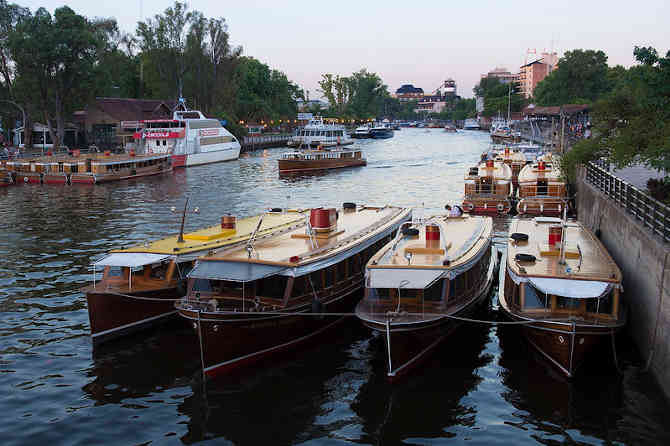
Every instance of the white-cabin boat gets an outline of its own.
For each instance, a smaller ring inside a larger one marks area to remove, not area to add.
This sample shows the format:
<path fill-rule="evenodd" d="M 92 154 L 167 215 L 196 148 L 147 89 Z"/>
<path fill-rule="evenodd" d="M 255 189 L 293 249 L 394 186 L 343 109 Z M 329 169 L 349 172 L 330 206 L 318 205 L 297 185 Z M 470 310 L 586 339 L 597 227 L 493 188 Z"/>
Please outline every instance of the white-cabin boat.
<path fill-rule="evenodd" d="M 314 117 L 289 140 L 287 145 L 291 147 L 307 146 L 318 147 L 318 146 L 325 147 L 340 146 L 353 144 L 353 141 L 348 134 L 344 126 L 335 124 L 325 123 L 322 117 Z"/>

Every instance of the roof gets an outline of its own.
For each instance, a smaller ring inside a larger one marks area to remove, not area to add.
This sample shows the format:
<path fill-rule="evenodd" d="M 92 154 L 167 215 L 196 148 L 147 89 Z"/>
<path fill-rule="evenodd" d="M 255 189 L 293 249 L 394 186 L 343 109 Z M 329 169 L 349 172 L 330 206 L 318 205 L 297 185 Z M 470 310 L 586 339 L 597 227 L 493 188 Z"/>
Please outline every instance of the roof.
<path fill-rule="evenodd" d="M 530 104 L 522 110 L 522 115 L 552 116 L 569 115 L 588 111 L 592 108 L 590 104 L 566 104 L 559 106 L 535 106 L 534 104 Z"/>
<path fill-rule="evenodd" d="M 151 99 L 117 98 L 110 98 L 98 97 L 92 106 L 96 107 L 119 121 L 133 121 L 146 120 L 167 117 L 172 118 L 172 111 L 176 105 L 176 101 L 157 100 Z"/>
<path fill-rule="evenodd" d="M 405 84 L 396 90 L 396 94 L 413 93 L 422 93 L 424 92 L 422 88 L 415 87 L 411 84 Z"/>

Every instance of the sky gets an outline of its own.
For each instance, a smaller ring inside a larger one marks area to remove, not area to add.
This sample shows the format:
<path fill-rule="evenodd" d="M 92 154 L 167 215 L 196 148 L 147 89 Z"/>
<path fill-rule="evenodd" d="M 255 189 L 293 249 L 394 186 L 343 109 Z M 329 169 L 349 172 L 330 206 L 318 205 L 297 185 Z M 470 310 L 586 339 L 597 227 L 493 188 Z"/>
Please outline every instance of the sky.
<path fill-rule="evenodd" d="M 479 82 L 480 76 L 496 67 L 503 67 L 517 73 L 520 66 L 546 51 L 554 50 L 560 56 L 566 51 L 577 49 L 604 50 L 610 65 L 632 66 L 634 46 L 653 46 L 663 55 L 670 47 L 670 0 L 620 1 L 562 0 L 526 2 L 514 1 L 459 0 L 423 1 L 323 1 L 313 0 L 255 1 L 192 0 L 187 2 L 191 10 L 200 10 L 207 18 L 222 17 L 227 21 L 232 44 L 243 46 L 245 55 L 254 57 L 273 68 L 284 72 L 288 78 L 309 92 L 310 99 L 319 98 L 318 82 L 324 72 L 346 76 L 363 68 L 380 76 L 391 92 L 408 82 L 430 94 L 447 78 L 456 79 L 458 95 L 472 97 L 472 88 Z M 51 11 L 66 4 L 78 13 L 90 17 L 115 17 L 122 31 L 134 33 L 138 19 L 161 13 L 175 2 L 156 0 L 120 0 L 95 2 L 88 0 L 55 1 L 11 0 L 34 11 L 41 6 Z"/>

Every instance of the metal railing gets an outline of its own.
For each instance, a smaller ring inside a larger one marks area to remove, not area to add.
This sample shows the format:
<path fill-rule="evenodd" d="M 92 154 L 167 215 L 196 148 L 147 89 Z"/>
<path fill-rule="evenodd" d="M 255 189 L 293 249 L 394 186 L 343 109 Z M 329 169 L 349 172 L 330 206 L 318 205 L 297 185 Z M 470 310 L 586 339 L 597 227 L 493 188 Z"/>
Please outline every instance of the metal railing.
<path fill-rule="evenodd" d="M 285 143 L 290 137 L 290 135 L 264 135 L 262 136 L 247 136 L 243 138 L 242 145 L 245 146 L 250 146 L 263 144 L 278 143 Z"/>
<path fill-rule="evenodd" d="M 653 233 L 659 236 L 666 242 L 670 242 L 670 208 L 627 182 L 609 173 L 609 166 L 603 162 L 591 162 L 586 165 L 586 181 L 601 191 L 638 220 L 646 227 L 650 228 Z"/>

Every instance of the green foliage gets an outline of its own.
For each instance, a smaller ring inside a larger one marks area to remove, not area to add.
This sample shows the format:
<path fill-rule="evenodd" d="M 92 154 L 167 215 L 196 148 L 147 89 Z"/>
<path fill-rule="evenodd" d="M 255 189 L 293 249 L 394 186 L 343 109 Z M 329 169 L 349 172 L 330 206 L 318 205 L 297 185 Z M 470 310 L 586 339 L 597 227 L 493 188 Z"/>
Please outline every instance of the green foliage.
<path fill-rule="evenodd" d="M 320 90 L 331 104 L 331 109 L 326 114 L 327 116 L 344 118 L 365 119 L 389 115 L 389 107 L 398 108 L 400 107 L 392 102 L 386 86 L 377 74 L 369 72 L 364 68 L 348 77 L 334 76 L 330 73 L 324 74 L 319 82 Z"/>
<path fill-rule="evenodd" d="M 519 93 L 517 85 L 501 82 L 497 77 L 487 77 L 481 79 L 479 84 L 472 89 L 476 96 L 484 98 L 484 109 L 482 113 L 483 116 L 492 116 L 496 115 L 507 116 L 508 106 L 510 112 L 518 112 L 526 105 L 526 101 Z"/>
<path fill-rule="evenodd" d="M 472 99 L 456 97 L 449 101 L 441 113 L 437 114 L 432 114 L 431 117 L 442 120 L 462 121 L 468 118 L 472 118 L 476 116 L 476 101 L 473 97 Z"/>
<path fill-rule="evenodd" d="M 611 70 L 607 64 L 607 57 L 603 51 L 577 49 L 572 51 L 567 51 L 559 61 L 557 69 L 544 78 L 536 87 L 534 91 L 534 100 L 537 105 L 548 106 L 557 106 L 565 104 L 584 103 L 592 103 L 610 91 L 617 76 L 621 74 L 622 66 Z"/>

